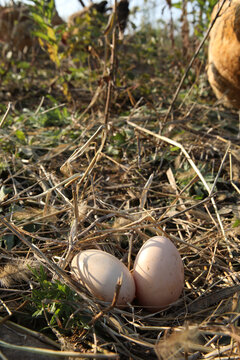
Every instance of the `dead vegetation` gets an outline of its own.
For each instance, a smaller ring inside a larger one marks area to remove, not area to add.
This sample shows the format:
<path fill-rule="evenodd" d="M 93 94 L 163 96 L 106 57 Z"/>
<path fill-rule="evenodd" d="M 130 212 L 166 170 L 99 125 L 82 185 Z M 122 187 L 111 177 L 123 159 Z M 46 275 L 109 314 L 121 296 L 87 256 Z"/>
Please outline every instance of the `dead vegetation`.
<path fill-rule="evenodd" d="M 87 93 L 93 97 L 85 108 L 81 108 L 80 102 L 71 100 L 66 106 L 59 100 L 50 106 L 52 98 L 41 99 L 34 97 L 28 110 L 9 106 L 2 114 L 0 125 L 1 156 L 0 209 L 1 270 L 0 275 L 1 293 L 0 306 L 1 312 L 0 325 L 29 337 L 39 337 L 43 345 L 24 346 L 12 335 L 13 343 L 0 336 L 1 357 L 6 356 L 6 349 L 19 350 L 31 359 L 46 358 L 55 355 L 67 358 L 144 359 L 239 359 L 239 284 L 240 256 L 239 247 L 240 225 L 239 196 L 240 191 L 239 176 L 239 113 L 215 104 L 206 80 L 206 74 L 200 70 L 193 84 L 185 82 L 176 101 L 171 104 L 174 92 L 181 79 L 180 60 L 169 55 L 170 62 L 163 56 L 161 77 L 154 72 L 156 65 L 149 54 L 148 94 L 140 74 L 132 83 L 128 77 L 119 79 L 125 60 L 117 50 L 113 31 L 113 45 L 107 66 L 111 71 L 98 78 L 94 90 L 90 86 Z M 180 299 L 163 311 L 150 313 L 135 302 L 125 309 L 115 308 L 115 299 L 110 305 L 97 300 L 71 278 L 69 265 L 74 255 L 83 249 L 98 248 L 115 255 L 131 269 L 135 257 L 142 244 L 151 236 L 163 234 L 170 238 L 178 248 L 184 263 L 185 275 L 185 287 Z M 132 54 L 128 59 L 136 74 L 143 61 Z M 51 96 L 58 94 L 54 87 Z M 16 277 L 16 265 L 20 273 Z"/>

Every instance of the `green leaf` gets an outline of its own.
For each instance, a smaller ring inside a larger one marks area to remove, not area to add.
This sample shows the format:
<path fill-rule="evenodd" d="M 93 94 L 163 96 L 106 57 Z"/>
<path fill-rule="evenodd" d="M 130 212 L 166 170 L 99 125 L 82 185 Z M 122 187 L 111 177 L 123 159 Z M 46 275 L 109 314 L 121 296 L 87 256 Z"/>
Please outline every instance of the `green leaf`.
<path fill-rule="evenodd" d="M 170 146 L 170 151 L 175 152 L 175 151 L 179 151 L 180 149 L 180 148 L 176 146 L 172 146 L 171 148 Z"/>
<path fill-rule="evenodd" d="M 37 37 L 48 42 L 49 41 L 49 37 L 45 34 L 39 31 L 34 31 L 33 34 Z"/>
<path fill-rule="evenodd" d="M 26 139 L 24 132 L 21 130 L 16 130 L 15 133 L 16 137 L 21 141 L 24 141 L 25 143 Z"/>
<path fill-rule="evenodd" d="M 232 227 L 235 228 L 239 226 L 240 226 L 240 219 L 236 219 L 233 224 Z"/>
<path fill-rule="evenodd" d="M 119 146 L 125 143 L 126 141 L 126 136 L 125 132 L 119 132 L 117 133 L 113 136 L 112 137 L 113 142 L 117 145 Z"/>
<path fill-rule="evenodd" d="M 38 23 L 40 25 L 45 26 L 44 20 L 43 17 L 35 13 L 32 13 L 31 17 L 32 16 L 34 20 L 34 21 Z"/>
<path fill-rule="evenodd" d="M 47 28 L 47 33 L 48 37 L 52 42 L 56 42 L 56 37 L 54 29 L 49 26 Z"/>
<path fill-rule="evenodd" d="M 180 1 L 181 2 L 172 3 L 172 7 L 174 7 L 180 9 L 182 8 L 182 2 Z"/>

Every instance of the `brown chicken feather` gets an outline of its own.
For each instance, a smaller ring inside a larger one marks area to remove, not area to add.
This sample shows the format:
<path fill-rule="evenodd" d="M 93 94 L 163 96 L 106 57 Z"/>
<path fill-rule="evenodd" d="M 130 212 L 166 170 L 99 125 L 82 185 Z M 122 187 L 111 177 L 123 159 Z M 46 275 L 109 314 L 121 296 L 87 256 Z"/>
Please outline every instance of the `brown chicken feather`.
<path fill-rule="evenodd" d="M 221 100 L 225 106 L 229 107 L 240 108 L 240 0 L 233 0 L 231 1 L 226 1 L 222 8 L 218 17 L 211 31 L 208 52 L 208 80 L 217 98 Z M 221 5 L 221 1 L 215 5 L 212 15 L 211 20 L 215 18 L 220 5 Z"/>
<path fill-rule="evenodd" d="M 31 268 L 38 268 L 40 264 L 36 261 L 27 260 L 23 261 L 13 260 L 2 266 L 0 268 L 0 287 L 3 287 L 8 288 L 17 284 L 24 282 L 28 282 L 32 275 L 32 271 Z"/>

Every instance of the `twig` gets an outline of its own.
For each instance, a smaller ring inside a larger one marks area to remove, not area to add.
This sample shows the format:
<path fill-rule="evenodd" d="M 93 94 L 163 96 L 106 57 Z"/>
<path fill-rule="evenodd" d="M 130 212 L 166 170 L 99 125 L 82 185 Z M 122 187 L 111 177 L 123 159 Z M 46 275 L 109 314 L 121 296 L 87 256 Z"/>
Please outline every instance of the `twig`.
<path fill-rule="evenodd" d="M 0 317 L 0 325 L 4 323 L 8 320 L 17 312 L 25 306 L 28 302 L 28 300 L 26 300 L 22 303 L 15 309 L 10 313 L 4 317 Z M 1 298 L 0 301 L 2 302 Z"/>
<path fill-rule="evenodd" d="M 17 332 L 23 333 L 32 337 L 36 338 L 44 343 L 46 343 L 56 348 L 56 349 L 60 349 L 60 345 L 58 343 L 42 333 L 32 330 L 14 322 L 7 320 L 6 323 L 7 326 Z M 0 318 L 0 324 L 2 324 L 2 320 L 6 319 L 1 317 Z"/>
<path fill-rule="evenodd" d="M 6 357 L 5 356 L 2 352 L 1 350 L 0 353 L 0 359 L 3 360 L 10 360 Z"/>
<path fill-rule="evenodd" d="M 144 186 L 141 196 L 140 201 L 140 206 L 139 204 L 140 209 L 143 209 L 147 200 L 147 195 L 153 180 L 154 174 L 152 173 L 148 179 L 145 185 Z"/>
<path fill-rule="evenodd" d="M 108 120 L 109 116 L 110 103 L 111 101 L 112 87 L 115 82 L 116 74 L 116 65 L 115 67 L 116 59 L 117 44 L 116 33 L 116 12 L 117 4 L 116 0 L 115 1 L 112 16 L 113 21 L 112 28 L 113 26 L 112 37 L 111 53 L 110 66 L 110 75 L 108 79 L 107 95 L 104 114 L 104 123 L 107 129 Z M 108 41 L 106 41 L 106 47 L 108 45 Z M 105 67 L 106 69 L 106 60 L 108 59 L 105 59 Z M 108 35 L 106 33 L 106 40 Z M 105 73 L 105 69 L 104 70 Z"/>
<path fill-rule="evenodd" d="M 34 114 L 37 115 L 39 112 L 41 108 L 44 101 L 44 95 L 41 99 L 39 104 Z"/>
<path fill-rule="evenodd" d="M 183 146 L 183 145 L 173 140 L 161 135 L 155 133 L 149 130 L 137 125 L 134 123 L 128 120 L 127 123 L 131 126 L 137 129 L 154 137 L 155 137 L 160 140 L 166 142 L 179 148 L 180 148 L 183 153 L 191 166 L 196 173 L 206 189 L 208 192 L 210 196 L 211 194 L 211 189 L 202 175 L 200 171 L 192 160 L 188 153 Z M 211 201 L 213 205 L 218 221 L 221 230 L 226 243 L 228 243 L 220 216 L 218 212 L 216 204 L 214 199 L 211 195 Z"/>
<path fill-rule="evenodd" d="M 100 133 L 103 129 L 103 125 L 101 125 L 96 131 L 87 141 L 80 149 L 76 149 L 70 157 L 64 162 L 60 168 L 60 171 L 64 173 L 64 169 L 67 165 L 67 167 L 74 161 L 81 156 L 84 152 L 89 146 L 96 138 Z"/>
<path fill-rule="evenodd" d="M 115 288 L 115 290 L 114 294 L 113 299 L 110 305 L 106 308 L 101 311 L 96 315 L 94 317 L 88 324 L 88 326 L 91 326 L 95 324 L 97 320 L 99 320 L 103 315 L 107 313 L 111 310 L 116 306 L 120 291 L 122 283 L 122 274 L 121 276 L 117 281 Z"/>
<path fill-rule="evenodd" d="M 93 359 L 115 359 L 119 358 L 119 355 L 114 353 L 110 352 L 106 354 L 95 354 L 97 353 L 92 354 L 72 351 L 57 351 L 49 349 L 43 348 L 37 348 L 25 346 L 21 346 L 8 343 L 4 341 L 0 340 L 0 346 L 14 350 L 21 351 L 29 352 L 33 354 L 39 354 L 44 356 L 55 357 L 70 357 L 74 358 Z"/>
<path fill-rule="evenodd" d="M 237 186 L 233 181 L 233 176 L 232 161 L 232 154 L 230 151 L 229 155 L 230 165 L 230 182 L 231 184 L 238 193 L 239 194 L 240 194 L 240 190 Z"/>
<path fill-rule="evenodd" d="M 113 309 L 117 303 L 122 283 L 123 276 L 121 275 L 120 279 L 119 277 L 118 279 L 115 288 L 113 299 L 110 305 L 96 314 L 88 324 L 88 327 L 92 327 L 99 319 Z M 85 335 L 86 334 L 88 330 L 84 329 L 81 334 L 81 337 Z"/>
<path fill-rule="evenodd" d="M 86 7 L 83 1 L 84 0 L 79 0 L 80 4 L 84 7 Z"/>
<path fill-rule="evenodd" d="M 229 152 L 229 151 L 231 144 L 232 143 L 229 143 L 226 150 L 222 160 L 220 166 L 218 170 L 218 172 L 214 180 L 214 182 L 212 186 L 211 191 L 209 195 L 211 195 L 212 194 L 214 190 L 219 177 L 223 167 L 223 165 Z"/>
<path fill-rule="evenodd" d="M 11 102 L 9 102 L 7 108 L 7 109 L 3 117 L 0 122 L 0 128 L 1 128 L 8 115 L 11 108 Z"/>
<path fill-rule="evenodd" d="M 98 160 L 98 159 L 101 155 L 102 150 L 105 144 L 107 133 L 106 129 L 103 129 L 103 132 L 102 141 L 99 148 L 88 166 L 83 175 L 81 173 L 81 178 L 78 184 L 77 183 L 78 189 L 79 189 L 83 182 L 87 176 L 87 175 L 91 175 L 90 174 Z M 73 184 L 74 182 L 78 180 L 79 176 L 78 178 L 73 179 L 66 183 L 65 186 L 66 187 Z M 77 193 L 78 195 L 78 191 L 77 189 Z"/>

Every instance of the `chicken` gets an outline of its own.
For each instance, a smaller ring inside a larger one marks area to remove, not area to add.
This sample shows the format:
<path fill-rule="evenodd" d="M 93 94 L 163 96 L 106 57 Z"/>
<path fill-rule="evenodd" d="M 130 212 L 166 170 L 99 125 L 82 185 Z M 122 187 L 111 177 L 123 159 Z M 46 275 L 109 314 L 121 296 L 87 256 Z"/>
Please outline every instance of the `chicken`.
<path fill-rule="evenodd" d="M 120 1 L 117 5 L 117 21 L 119 28 L 120 40 L 121 38 L 122 40 L 124 31 L 127 25 L 127 22 L 129 14 L 129 1 L 127 0 L 120 0 Z"/>
<path fill-rule="evenodd" d="M 210 33 L 210 38 L 208 52 L 208 80 L 217 98 L 226 106 L 240 109 L 240 0 L 226 0 Z M 220 0 L 215 6 L 212 13 L 211 20 L 215 18 L 220 5 L 223 3 Z"/>
<path fill-rule="evenodd" d="M 31 33 L 34 27 L 34 22 L 29 13 L 29 9 L 24 6 L 11 6 L 9 7 L 0 7 L 0 43 L 4 44 L 4 46 L 17 51 L 23 51 L 32 47 L 36 42 L 36 38 L 33 37 Z M 65 23 L 63 21 L 56 12 L 52 19 L 52 24 L 53 26 Z"/>
<path fill-rule="evenodd" d="M 16 49 L 22 51 L 26 47 L 31 47 L 33 42 L 32 38 L 30 34 L 31 25 L 32 21 L 30 20 L 27 12 L 25 8 L 19 7 L 1 7 L 0 12 L 0 42 L 6 45 L 7 44 Z"/>
<path fill-rule="evenodd" d="M 92 10 L 96 10 L 97 13 L 103 14 L 107 11 L 106 7 L 107 5 L 107 1 L 102 1 L 99 3 L 92 3 L 87 7 L 86 7 L 81 10 L 70 15 L 68 19 L 68 26 L 71 26 L 76 25 L 77 20 L 82 17 L 87 13 L 91 13 Z"/>
<path fill-rule="evenodd" d="M 68 21 L 68 27 L 70 27 L 77 24 L 77 20 L 84 16 L 87 12 L 91 14 L 92 10 L 96 10 L 97 13 L 102 14 L 106 14 L 108 10 L 112 10 L 112 8 L 107 8 L 108 1 L 102 1 L 99 3 L 92 3 L 87 7 L 85 7 L 81 10 L 69 16 Z M 119 28 L 120 37 L 122 38 L 123 36 L 124 31 L 126 27 L 129 13 L 129 1 L 127 0 L 120 0 L 117 4 L 117 24 Z M 69 38 L 69 34 L 65 34 L 66 40 L 68 36 Z"/>

